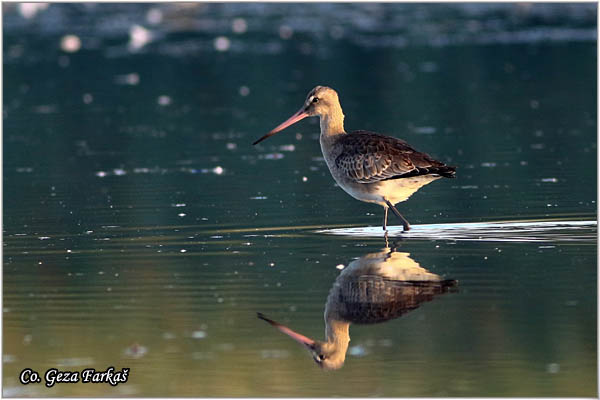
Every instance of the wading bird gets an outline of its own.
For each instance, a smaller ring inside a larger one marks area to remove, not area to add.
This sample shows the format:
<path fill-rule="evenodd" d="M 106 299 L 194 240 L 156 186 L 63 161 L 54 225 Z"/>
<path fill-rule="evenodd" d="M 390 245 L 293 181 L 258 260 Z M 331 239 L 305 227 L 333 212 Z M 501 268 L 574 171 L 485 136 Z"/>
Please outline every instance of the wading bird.
<path fill-rule="evenodd" d="M 324 316 L 326 326 L 325 331 L 326 339 L 322 341 L 311 339 L 259 313 L 258 318 L 262 319 L 301 344 L 308 350 L 316 363 L 324 369 L 340 369 L 344 364 L 350 341 L 349 329 L 351 324 L 377 324 L 392 320 L 418 308 L 422 303 L 429 302 L 439 295 L 452 291 L 457 291 L 458 282 L 454 280 L 446 280 L 422 267 L 410 257 L 410 253 L 397 252 L 393 249 L 386 248 L 379 252 L 371 253 L 351 262 L 342 271 L 335 281 L 329 293 L 325 307 Z"/>
<path fill-rule="evenodd" d="M 255 145 L 293 124 L 309 116 L 318 116 L 320 120 L 320 142 L 322 153 L 332 176 L 341 188 L 356 199 L 381 205 L 384 209 L 383 230 L 387 231 L 387 217 L 389 208 L 401 220 L 404 231 L 410 230 L 410 225 L 394 205 L 406 200 L 421 187 L 442 177 L 455 178 L 455 168 L 434 159 L 427 154 L 417 151 L 404 141 L 396 138 L 362 130 L 346 133 L 344 127 L 344 117 L 337 92 L 329 87 L 317 86 L 309 92 L 301 109 L 271 131 L 253 143 Z"/>

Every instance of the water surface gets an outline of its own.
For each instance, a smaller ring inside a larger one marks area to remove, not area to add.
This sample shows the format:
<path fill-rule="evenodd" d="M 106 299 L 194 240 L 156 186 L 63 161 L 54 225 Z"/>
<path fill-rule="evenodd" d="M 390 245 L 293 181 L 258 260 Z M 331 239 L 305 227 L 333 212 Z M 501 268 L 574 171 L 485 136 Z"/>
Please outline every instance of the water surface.
<path fill-rule="evenodd" d="M 597 392 L 597 271 L 596 4 L 471 5 L 345 4 L 173 4 L 56 4 L 34 10 L 15 4 L 4 4 L 3 215 L 3 395 L 8 396 L 239 396 L 252 397 L 409 396 L 595 396 Z M 347 129 L 372 129 L 405 139 L 416 148 L 458 168 L 457 179 L 437 180 L 397 207 L 415 228 L 406 235 L 392 225 L 386 247 L 381 228 L 382 208 L 353 200 L 334 184 L 320 153 L 317 121 L 307 120 L 253 148 L 251 143 L 293 113 L 314 85 L 329 84 L 339 92 Z M 394 319 L 376 324 L 352 324 L 344 366 L 337 371 L 323 372 L 301 346 L 256 317 L 258 311 L 313 339 L 325 339 L 325 304 L 336 281 L 351 263 L 392 248 L 440 279 L 457 281 L 456 289 L 436 296 Z M 129 382 L 117 385 L 61 384 L 49 389 L 42 384 L 19 384 L 21 370 L 109 368 L 131 368 Z"/>

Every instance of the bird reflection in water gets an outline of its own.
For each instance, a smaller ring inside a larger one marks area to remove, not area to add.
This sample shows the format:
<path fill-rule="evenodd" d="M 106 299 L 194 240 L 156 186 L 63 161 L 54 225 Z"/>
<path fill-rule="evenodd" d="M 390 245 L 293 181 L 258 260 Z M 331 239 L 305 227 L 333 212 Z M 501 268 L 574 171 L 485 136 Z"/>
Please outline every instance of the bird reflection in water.
<path fill-rule="evenodd" d="M 324 315 L 326 326 L 326 341 L 320 341 L 309 338 L 259 313 L 257 317 L 269 323 L 307 348 L 316 363 L 324 369 L 338 369 L 343 366 L 350 341 L 349 330 L 350 323 L 363 324 L 372 324 L 385 322 L 397 318 L 431 300 L 437 295 L 456 290 L 457 280 L 446 280 L 422 267 L 405 252 L 398 252 L 387 247 L 381 251 L 368 254 L 350 263 L 340 274 L 335 281 L 327 299 Z"/>

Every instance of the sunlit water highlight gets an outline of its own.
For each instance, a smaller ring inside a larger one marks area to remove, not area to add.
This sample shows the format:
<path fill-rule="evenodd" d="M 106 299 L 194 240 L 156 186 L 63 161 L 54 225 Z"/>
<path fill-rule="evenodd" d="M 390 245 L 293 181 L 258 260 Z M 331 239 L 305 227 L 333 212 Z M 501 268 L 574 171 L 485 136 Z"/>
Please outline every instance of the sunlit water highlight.
<path fill-rule="evenodd" d="M 388 226 L 388 236 L 406 239 L 417 239 L 469 241 L 508 242 L 595 242 L 597 238 L 597 221 L 502 221 L 500 222 L 464 223 L 446 224 L 434 224 L 412 225 L 410 231 L 404 232 L 401 226 Z M 383 237 L 384 233 L 381 227 L 358 227 L 354 228 L 345 228 L 318 230 L 317 233 L 361 237 Z"/>

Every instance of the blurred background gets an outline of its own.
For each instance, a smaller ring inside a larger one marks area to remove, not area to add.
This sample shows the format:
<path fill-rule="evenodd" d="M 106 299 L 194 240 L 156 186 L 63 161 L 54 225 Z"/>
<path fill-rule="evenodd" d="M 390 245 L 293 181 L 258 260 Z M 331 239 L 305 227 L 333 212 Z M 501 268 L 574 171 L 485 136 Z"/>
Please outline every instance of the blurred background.
<path fill-rule="evenodd" d="M 4 235 L 3 396 L 457 396 L 596 396 L 596 262 L 595 231 L 566 242 L 551 238 L 542 243 L 526 239 L 515 243 L 406 240 L 399 246 L 432 272 L 459 281 L 460 292 L 445 295 L 400 319 L 382 325 L 354 328 L 346 367 L 324 375 L 302 349 L 254 317 L 258 310 L 313 337 L 323 338 L 323 306 L 341 265 L 385 247 L 382 239 L 316 234 L 315 228 L 381 225 L 382 208 L 353 200 L 334 184 L 320 153 L 318 120 L 308 119 L 254 148 L 251 143 L 295 112 L 315 85 L 329 85 L 339 92 L 347 130 L 367 129 L 398 137 L 444 162 L 458 166 L 457 180 L 438 180 L 398 207 L 412 224 L 542 220 L 595 221 L 597 214 L 597 5 L 593 3 L 455 3 L 433 4 L 384 3 L 316 4 L 270 3 L 3 3 L 3 229 Z M 17 374 L 24 368 L 102 369 L 131 367 L 130 382 L 118 386 L 60 385 L 48 391 L 43 385 L 20 385 Z"/>

